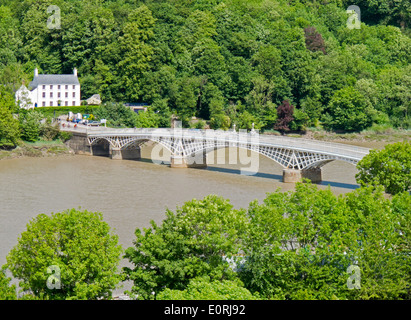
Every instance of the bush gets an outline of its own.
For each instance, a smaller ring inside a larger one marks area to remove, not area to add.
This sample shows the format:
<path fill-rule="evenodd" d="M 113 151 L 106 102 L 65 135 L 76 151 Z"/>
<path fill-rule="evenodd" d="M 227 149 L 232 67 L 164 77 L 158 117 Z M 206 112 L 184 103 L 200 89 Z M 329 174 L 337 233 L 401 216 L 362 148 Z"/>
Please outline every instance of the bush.
<path fill-rule="evenodd" d="M 40 129 L 41 123 L 39 122 L 43 119 L 43 115 L 39 111 L 35 110 L 32 109 L 25 112 L 20 113 L 19 117 L 21 129 L 22 131 L 22 139 L 29 142 L 34 142 L 38 140 L 40 135 Z"/>
<path fill-rule="evenodd" d="M 12 249 L 7 257 L 7 266 L 15 277 L 21 280 L 19 284 L 23 291 L 27 291 L 38 298 L 59 300 L 64 299 L 111 299 L 111 292 L 121 279 L 118 273 L 118 265 L 122 250 L 118 243 L 118 237 L 112 234 L 110 226 L 103 219 L 101 213 L 97 213 L 72 209 L 59 213 L 53 213 L 50 217 L 42 213 L 28 223 L 27 230 L 22 233 L 17 245 Z"/>
<path fill-rule="evenodd" d="M 72 135 L 72 133 L 71 132 L 61 131 L 60 130 L 59 135 L 60 139 L 64 142 L 66 142 L 66 141 L 71 139 Z"/>
<path fill-rule="evenodd" d="M 17 298 L 15 285 L 10 285 L 10 283 L 11 279 L 7 277 L 4 271 L 0 269 L 0 300 L 16 300 Z"/>
<path fill-rule="evenodd" d="M 211 281 L 205 278 L 197 278 L 190 281 L 186 289 L 181 291 L 177 290 L 166 289 L 158 294 L 157 300 L 257 300 L 258 298 L 249 292 L 240 281 L 231 281 L 227 280 L 219 281 Z"/>
<path fill-rule="evenodd" d="M 40 136 L 45 140 L 49 141 L 54 140 L 59 137 L 60 130 L 58 125 L 57 123 L 53 124 L 52 124 L 50 119 L 48 118 L 45 123 L 40 126 Z"/>
<path fill-rule="evenodd" d="M 383 150 L 373 150 L 360 161 L 357 166 L 359 171 L 356 176 L 357 182 L 362 185 L 364 185 L 376 183 L 384 186 L 386 192 L 393 194 L 411 190 L 411 142 L 407 141 L 387 145 Z"/>

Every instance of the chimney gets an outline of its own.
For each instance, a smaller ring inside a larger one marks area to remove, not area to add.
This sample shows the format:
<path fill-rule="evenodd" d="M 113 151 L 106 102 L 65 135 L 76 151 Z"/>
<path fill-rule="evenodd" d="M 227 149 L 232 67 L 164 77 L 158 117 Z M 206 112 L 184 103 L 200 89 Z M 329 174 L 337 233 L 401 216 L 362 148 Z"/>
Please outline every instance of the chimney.
<path fill-rule="evenodd" d="M 36 67 L 34 70 L 34 77 L 38 76 L 38 70 Z"/>
<path fill-rule="evenodd" d="M 73 70 L 73 73 L 76 77 L 77 75 L 77 70 L 75 67 Z"/>

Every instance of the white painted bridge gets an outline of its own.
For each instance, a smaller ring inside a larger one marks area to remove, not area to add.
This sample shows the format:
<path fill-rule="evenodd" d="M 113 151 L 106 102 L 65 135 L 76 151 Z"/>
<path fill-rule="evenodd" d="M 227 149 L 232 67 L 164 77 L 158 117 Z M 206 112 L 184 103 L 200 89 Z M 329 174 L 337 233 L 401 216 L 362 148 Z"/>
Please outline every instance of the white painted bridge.
<path fill-rule="evenodd" d="M 315 182 L 321 181 L 321 167 L 330 162 L 336 160 L 344 161 L 356 165 L 363 157 L 369 153 L 369 149 L 350 145 L 320 141 L 271 135 L 262 135 L 253 130 L 249 132 L 243 131 L 202 130 L 184 129 L 179 128 L 171 129 L 117 129 L 101 127 L 92 128 L 79 126 L 71 131 L 84 131 L 87 135 L 87 139 L 93 154 L 97 154 L 98 145 L 105 144 L 112 159 L 140 158 L 140 146 L 148 141 L 153 141 L 163 148 L 167 149 L 171 155 L 171 167 L 207 167 L 207 161 L 206 154 L 211 151 L 233 147 L 254 152 L 265 156 L 281 165 L 284 169 L 283 176 L 285 182 L 295 182 L 305 177 Z"/>

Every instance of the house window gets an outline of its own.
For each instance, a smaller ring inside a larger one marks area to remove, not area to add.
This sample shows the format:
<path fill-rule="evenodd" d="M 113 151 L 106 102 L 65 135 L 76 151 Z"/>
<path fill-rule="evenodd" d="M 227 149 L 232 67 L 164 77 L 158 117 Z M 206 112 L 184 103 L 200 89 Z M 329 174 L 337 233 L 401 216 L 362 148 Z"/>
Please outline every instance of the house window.
<path fill-rule="evenodd" d="M 43 100 L 42 105 L 44 108 L 45 106 L 45 102 Z"/>
<path fill-rule="evenodd" d="M 65 85 L 65 89 L 67 90 L 68 89 L 68 85 Z"/>
<path fill-rule="evenodd" d="M 53 89 L 53 85 L 50 85 L 50 89 Z"/>
<path fill-rule="evenodd" d="M 42 95 L 43 98 L 47 97 L 46 96 L 45 92 L 43 92 Z"/>
<path fill-rule="evenodd" d="M 65 96 L 67 99 L 68 97 L 68 93 L 66 91 Z"/>
<path fill-rule="evenodd" d="M 65 106 L 68 106 L 68 101 L 65 101 Z"/>
<path fill-rule="evenodd" d="M 54 97 L 53 96 L 53 92 L 50 92 L 50 98 Z"/>
<path fill-rule="evenodd" d="M 72 106 L 75 106 L 75 101 L 72 101 Z"/>
<path fill-rule="evenodd" d="M 46 86 L 44 84 L 42 87 L 43 91 L 44 90 Z"/>
<path fill-rule="evenodd" d="M 58 98 L 62 97 L 61 96 L 61 93 L 59 91 L 58 93 Z"/>
<path fill-rule="evenodd" d="M 60 85 L 58 85 L 58 89 L 60 89 Z"/>
<path fill-rule="evenodd" d="M 75 92 L 74 93 L 73 91 L 72 96 L 75 97 Z"/>
<path fill-rule="evenodd" d="M 72 86 L 73 90 L 75 89 L 75 85 Z"/>
<path fill-rule="evenodd" d="M 50 102 L 50 106 L 53 106 L 53 102 L 51 100 Z"/>

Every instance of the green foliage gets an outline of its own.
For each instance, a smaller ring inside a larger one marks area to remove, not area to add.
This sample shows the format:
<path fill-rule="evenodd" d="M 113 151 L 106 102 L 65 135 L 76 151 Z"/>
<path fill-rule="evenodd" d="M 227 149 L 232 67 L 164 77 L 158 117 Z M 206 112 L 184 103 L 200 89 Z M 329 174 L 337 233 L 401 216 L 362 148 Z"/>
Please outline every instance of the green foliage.
<path fill-rule="evenodd" d="M 71 139 L 72 135 L 72 133 L 70 132 L 64 131 L 60 131 L 59 136 L 59 137 L 63 142 L 67 142 L 66 141 Z"/>
<path fill-rule="evenodd" d="M 50 118 L 57 117 L 61 115 L 68 115 L 70 111 L 75 114 L 79 113 L 84 114 L 91 114 L 95 112 L 99 109 L 99 106 L 73 106 L 67 107 L 64 106 L 60 107 L 39 107 L 34 110 L 36 110 L 42 113 L 45 117 Z"/>
<path fill-rule="evenodd" d="M 108 124 L 115 127 L 135 127 L 137 115 L 134 111 L 120 103 L 113 103 L 109 102 L 104 104 L 100 106 L 95 113 L 95 117 L 98 119 L 106 119 Z"/>
<path fill-rule="evenodd" d="M 344 196 L 336 197 L 328 190 L 323 191 L 312 185 L 299 183 L 294 192 L 269 194 L 261 205 L 256 202 L 251 203 L 249 209 L 250 223 L 248 240 L 245 249 L 245 260 L 240 266 L 240 278 L 251 292 L 258 292 L 267 299 L 409 299 L 410 271 L 410 249 L 403 237 L 409 238 L 409 229 L 402 212 L 409 203 L 410 196 L 404 194 L 393 203 L 385 199 L 381 190 L 374 191 L 373 188 L 362 188 Z M 351 275 L 346 271 L 351 264 L 360 267 L 360 289 L 349 289 L 347 284 Z"/>
<path fill-rule="evenodd" d="M 28 223 L 27 230 L 22 233 L 17 244 L 10 252 L 7 257 L 7 266 L 15 277 L 21 280 L 19 284 L 23 291 L 27 291 L 39 298 L 56 300 L 67 299 L 111 299 L 111 292 L 121 279 L 118 273 L 118 265 L 122 250 L 118 243 L 118 237 L 112 234 L 110 226 L 104 221 L 101 213 L 96 213 L 72 209 L 59 213 L 54 213 L 49 216 L 42 213 Z M 60 285 L 60 289 L 48 287 L 47 283 L 51 274 L 47 269 L 52 266 L 58 266 L 60 273 L 60 281 L 56 280 Z"/>
<path fill-rule="evenodd" d="M 20 129 L 18 120 L 13 117 L 13 113 L 15 106 L 11 96 L 8 91 L 0 86 L 0 148 L 12 148 L 16 146 L 18 141 L 20 138 Z"/>
<path fill-rule="evenodd" d="M 151 108 L 157 115 L 157 121 L 158 127 L 163 128 L 167 128 L 171 126 L 171 113 L 170 109 L 168 105 L 168 100 L 166 99 L 160 99 L 162 100 L 157 100 L 153 102 Z"/>
<path fill-rule="evenodd" d="M 277 119 L 274 109 L 287 99 L 309 118 L 293 123 L 292 127 L 317 126 L 324 113 L 329 114 L 324 120 L 328 129 L 354 131 L 367 127 L 373 122 L 380 123 L 388 120 L 394 127 L 409 129 L 411 40 L 410 35 L 410 6 L 408 0 L 360 0 L 356 3 L 362 10 L 361 29 L 347 29 L 347 8 L 351 3 L 344 0 L 335 0 L 320 4 L 304 0 L 287 2 L 274 0 L 258 1 L 237 0 L 233 1 L 125 1 L 121 0 L 101 1 L 58 0 L 28 1 L 9 1 L 0 6 L 0 84 L 11 90 L 19 89 L 23 80 L 29 84 L 35 67 L 42 73 L 71 73 L 74 67 L 78 68 L 83 100 L 98 92 L 105 102 L 145 102 L 153 105 L 159 101 L 166 101 L 167 106 L 160 115 L 160 127 L 168 126 L 168 112 L 178 115 L 186 126 L 193 116 L 212 121 L 214 128 L 227 128 L 226 115 L 235 123 L 238 119 L 228 111 L 240 103 L 248 113 L 258 120 L 262 129 L 272 129 Z M 62 14 L 61 29 L 47 29 L 47 7 L 51 4 L 59 5 Z M 353 98 L 342 98 L 340 90 L 350 91 L 351 86 L 364 97 L 365 101 L 360 103 L 355 92 Z"/>
<path fill-rule="evenodd" d="M 373 110 L 368 107 L 364 97 L 358 91 L 351 87 L 347 87 L 335 92 L 331 99 L 324 117 L 324 127 L 335 130 L 349 131 L 360 131 L 366 128 L 372 124 L 372 120 Z"/>
<path fill-rule="evenodd" d="M 160 120 L 158 115 L 150 108 L 149 107 L 148 111 L 143 111 L 139 112 L 136 118 L 135 125 L 135 127 L 142 128 L 157 128 L 159 125 Z"/>
<path fill-rule="evenodd" d="M 40 121 L 43 119 L 43 115 L 35 109 L 31 109 L 24 112 L 20 112 L 19 117 L 22 134 L 22 139 L 29 142 L 34 142 L 39 139 L 40 135 L 40 131 L 41 125 Z"/>
<path fill-rule="evenodd" d="M 135 267 L 124 269 L 128 279 L 133 281 L 132 293 L 137 295 L 137 299 L 153 299 L 152 291 L 157 294 L 167 288 L 173 290 L 184 290 L 191 279 L 207 275 L 211 281 L 232 280 L 236 278 L 236 274 L 231 268 L 225 257 L 229 259 L 238 253 L 242 245 L 242 239 L 247 223 L 245 212 L 234 210 L 231 204 L 226 200 L 220 197 L 210 195 L 201 200 L 194 200 L 187 202 L 174 213 L 168 210 L 167 217 L 160 226 L 151 220 L 151 227 L 143 231 L 136 229 L 135 247 L 127 248 L 125 256 Z"/>
<path fill-rule="evenodd" d="M 58 138 L 60 133 L 59 126 L 57 122 L 53 124 L 50 118 L 47 118 L 45 122 L 41 124 L 39 133 L 42 138 L 47 141 L 49 141 L 54 140 Z"/>
<path fill-rule="evenodd" d="M 411 190 L 411 143 L 407 141 L 386 145 L 383 150 L 373 150 L 360 161 L 357 166 L 359 171 L 356 176 L 357 182 L 362 185 L 373 184 L 375 183 L 383 186 L 388 193 L 395 194 Z"/>
<path fill-rule="evenodd" d="M 4 271 L 0 269 L 0 300 L 16 300 L 17 298 L 16 289 L 15 285 L 10 285 L 10 283 L 11 279 L 7 277 Z"/>
<path fill-rule="evenodd" d="M 190 280 L 186 290 L 176 290 L 166 289 L 157 295 L 157 300 L 257 300 L 258 298 L 250 293 L 247 289 L 243 287 L 242 283 L 238 281 L 222 280 L 224 281 L 209 281 L 209 279 L 199 278 Z"/>
<path fill-rule="evenodd" d="M 212 129 L 217 129 L 228 130 L 231 126 L 231 121 L 230 117 L 222 113 L 218 114 L 216 114 L 212 117 L 210 121 L 210 125 Z"/>

